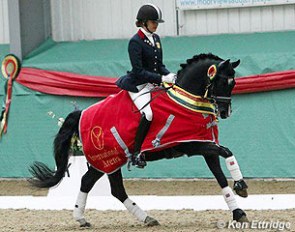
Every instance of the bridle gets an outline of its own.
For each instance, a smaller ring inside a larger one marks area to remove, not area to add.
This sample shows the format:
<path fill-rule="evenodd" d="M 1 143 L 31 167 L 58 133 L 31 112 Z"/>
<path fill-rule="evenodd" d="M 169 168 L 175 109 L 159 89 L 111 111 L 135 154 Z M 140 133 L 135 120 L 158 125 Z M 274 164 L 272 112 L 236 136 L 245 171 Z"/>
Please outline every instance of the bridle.
<path fill-rule="evenodd" d="M 212 104 L 214 104 L 216 108 L 217 113 L 218 111 L 218 106 L 217 102 L 220 103 L 224 103 L 228 105 L 229 106 L 229 110 L 231 110 L 231 96 L 219 96 L 214 94 L 213 91 L 214 86 L 215 82 L 214 80 L 215 78 L 213 80 L 208 77 L 207 85 L 205 89 L 205 93 L 203 97 L 204 98 L 205 98 L 212 102 Z M 228 80 L 229 79 L 227 76 L 223 75 L 218 75 L 217 73 L 218 77 L 219 78 L 223 78 Z M 234 77 L 233 80 L 234 82 Z"/>
<path fill-rule="evenodd" d="M 231 104 L 231 97 L 219 96 L 212 96 L 212 97 L 214 100 L 219 102 Z"/>

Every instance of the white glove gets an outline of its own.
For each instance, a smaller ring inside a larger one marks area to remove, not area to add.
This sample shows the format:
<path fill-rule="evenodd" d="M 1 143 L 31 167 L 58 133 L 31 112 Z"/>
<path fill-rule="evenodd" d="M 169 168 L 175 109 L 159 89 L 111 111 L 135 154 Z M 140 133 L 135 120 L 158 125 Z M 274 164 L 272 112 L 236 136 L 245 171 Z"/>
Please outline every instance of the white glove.
<path fill-rule="evenodd" d="M 164 75 L 162 77 L 162 82 L 171 83 L 175 84 L 173 83 L 175 83 L 177 77 L 175 73 L 168 73 L 170 74 Z"/>

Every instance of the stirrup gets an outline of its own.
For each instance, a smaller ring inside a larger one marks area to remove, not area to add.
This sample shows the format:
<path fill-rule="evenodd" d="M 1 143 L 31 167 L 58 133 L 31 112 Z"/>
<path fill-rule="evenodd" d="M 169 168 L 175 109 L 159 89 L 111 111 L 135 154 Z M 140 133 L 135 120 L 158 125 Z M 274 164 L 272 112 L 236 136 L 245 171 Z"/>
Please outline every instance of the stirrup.
<path fill-rule="evenodd" d="M 147 164 L 145 160 L 145 154 L 143 153 L 141 153 L 137 155 L 135 159 L 135 163 L 132 165 L 134 165 L 138 168 L 142 168 L 143 169 Z"/>
<path fill-rule="evenodd" d="M 145 160 L 144 153 L 140 153 L 137 155 L 134 154 L 132 155 L 128 158 L 127 169 L 129 171 L 131 171 L 131 166 L 137 166 L 135 167 L 143 169 L 147 164 Z"/>
<path fill-rule="evenodd" d="M 130 171 L 131 171 L 131 166 L 134 166 L 134 159 L 135 159 L 134 155 L 132 155 L 128 157 L 127 166 L 127 170 Z"/>

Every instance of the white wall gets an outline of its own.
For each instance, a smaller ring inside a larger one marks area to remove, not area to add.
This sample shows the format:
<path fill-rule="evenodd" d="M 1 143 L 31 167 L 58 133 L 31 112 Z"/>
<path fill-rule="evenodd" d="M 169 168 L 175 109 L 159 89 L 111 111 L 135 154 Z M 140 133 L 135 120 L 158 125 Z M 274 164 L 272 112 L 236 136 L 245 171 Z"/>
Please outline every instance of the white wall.
<path fill-rule="evenodd" d="M 8 0 L 0 0 L 0 44 L 8 44 L 9 42 L 9 33 L 8 26 L 9 28 L 8 14 Z"/>
<path fill-rule="evenodd" d="M 53 38 L 58 41 L 76 40 L 87 39 L 85 40 L 112 38 L 128 38 L 135 33 L 136 29 L 134 25 L 137 12 L 140 6 L 146 2 L 150 2 L 159 6 L 163 12 L 163 17 L 166 22 L 159 27 L 158 33 L 163 36 L 177 36 L 176 0 L 151 0 L 147 1 L 137 0 L 89 0 L 85 1 L 77 0 L 51 0 Z M 283 5 L 256 7 L 204 10 L 192 10 L 180 11 L 179 16 L 179 35 L 205 35 L 227 33 L 244 33 L 261 32 L 278 31 L 295 30 L 295 4 L 290 5 Z"/>
<path fill-rule="evenodd" d="M 182 11 L 180 17 L 180 27 L 181 25 L 180 34 L 183 35 L 202 35 L 228 33 L 242 33 L 263 32 L 278 31 L 295 30 L 295 4 L 291 5 L 268 6 L 258 7 L 236 8 L 213 10 L 198 10 Z"/>
<path fill-rule="evenodd" d="M 140 6 L 148 2 L 158 5 L 162 10 L 165 23 L 159 26 L 158 33 L 162 36 L 177 36 L 176 0 L 82 0 L 51 0 L 52 28 L 52 36 L 55 41 L 68 41 L 87 40 L 117 38 L 129 38 L 136 32 L 135 21 L 136 15 Z M 203 10 L 187 10 L 179 12 L 179 35 L 204 35 L 228 33 L 246 33 L 295 30 L 295 3 L 288 5 L 283 5 L 255 7 Z M 7 4 L 8 0 L 0 0 L 0 44 L 9 43 L 8 16 L 8 8 Z"/>
<path fill-rule="evenodd" d="M 67 40 L 79 40 L 83 39 L 90 40 L 97 39 L 120 38 L 128 38 L 136 32 L 136 28 L 135 23 L 137 11 L 146 1 L 140 0 L 89 0 L 85 1 L 77 0 L 51 0 L 52 23 L 53 35 L 54 40 L 60 41 Z M 156 4 L 163 10 L 163 17 L 166 23 L 160 25 L 159 30 L 159 34 L 171 35 L 171 36 L 176 34 L 176 25 L 175 0 L 150 0 L 149 2 Z"/>

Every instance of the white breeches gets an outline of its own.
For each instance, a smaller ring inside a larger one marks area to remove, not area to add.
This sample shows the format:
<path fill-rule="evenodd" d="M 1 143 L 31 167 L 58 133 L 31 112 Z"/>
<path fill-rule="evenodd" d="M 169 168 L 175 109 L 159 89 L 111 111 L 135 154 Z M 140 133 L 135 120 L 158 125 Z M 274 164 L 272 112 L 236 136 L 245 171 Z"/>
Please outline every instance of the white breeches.
<path fill-rule="evenodd" d="M 153 85 L 151 84 L 144 84 L 139 86 L 138 85 L 139 92 L 135 93 L 131 92 L 128 92 L 130 96 L 137 108 L 140 112 L 142 114 L 144 113 L 145 116 L 148 121 L 152 121 L 153 115 L 152 108 L 151 110 L 150 104 L 146 104 L 150 102 L 151 98 L 151 94 L 146 92 L 149 92 L 153 87 Z M 145 93 L 147 94 L 144 94 Z"/>

